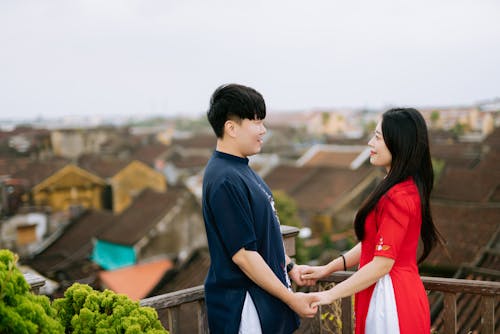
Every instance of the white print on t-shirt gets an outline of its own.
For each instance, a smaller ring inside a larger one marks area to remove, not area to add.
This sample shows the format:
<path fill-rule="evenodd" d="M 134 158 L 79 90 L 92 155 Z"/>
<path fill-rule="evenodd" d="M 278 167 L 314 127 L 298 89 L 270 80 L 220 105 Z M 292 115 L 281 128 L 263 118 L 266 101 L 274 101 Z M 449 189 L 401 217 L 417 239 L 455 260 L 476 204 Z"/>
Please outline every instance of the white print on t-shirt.
<path fill-rule="evenodd" d="M 269 202 L 277 222 L 280 226 L 280 222 L 279 218 L 278 213 L 275 207 L 275 203 L 273 198 L 264 188 L 259 182 L 255 181 L 255 182 L 262 191 L 266 196 Z M 291 281 L 287 272 L 286 273 L 286 268 L 283 268 L 286 281 L 287 287 L 290 291 L 291 289 Z M 284 245 L 283 244 L 283 249 L 285 249 Z M 286 254 L 284 254 L 285 256 L 286 258 Z"/>
<path fill-rule="evenodd" d="M 266 196 L 270 204 L 275 217 L 278 223 L 279 225 L 280 223 L 279 217 L 275 207 L 275 203 L 273 198 L 264 188 L 260 183 L 256 182 L 258 186 L 263 192 Z"/>

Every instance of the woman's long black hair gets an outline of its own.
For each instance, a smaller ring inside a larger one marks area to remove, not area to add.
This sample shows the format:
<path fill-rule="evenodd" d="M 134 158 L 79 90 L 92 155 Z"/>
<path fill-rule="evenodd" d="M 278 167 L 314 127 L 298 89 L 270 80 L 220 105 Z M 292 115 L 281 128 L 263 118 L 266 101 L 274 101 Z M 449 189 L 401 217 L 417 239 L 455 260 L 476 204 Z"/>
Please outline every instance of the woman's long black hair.
<path fill-rule="evenodd" d="M 430 205 L 430 194 L 433 187 L 434 177 L 429 147 L 427 128 L 425 121 L 422 116 L 415 108 L 397 108 L 386 111 L 382 116 L 382 133 L 384 141 L 392 156 L 391 168 L 388 174 L 363 203 L 356 215 L 354 224 L 357 237 L 361 242 L 364 238 L 365 230 L 364 226 L 367 215 L 373 210 L 380 199 L 393 186 L 412 176 L 420 193 L 422 217 L 421 236 L 423 244 L 423 252 L 417 263 L 423 262 L 439 240 L 440 243 L 442 239 L 434 224 L 431 214 Z"/>

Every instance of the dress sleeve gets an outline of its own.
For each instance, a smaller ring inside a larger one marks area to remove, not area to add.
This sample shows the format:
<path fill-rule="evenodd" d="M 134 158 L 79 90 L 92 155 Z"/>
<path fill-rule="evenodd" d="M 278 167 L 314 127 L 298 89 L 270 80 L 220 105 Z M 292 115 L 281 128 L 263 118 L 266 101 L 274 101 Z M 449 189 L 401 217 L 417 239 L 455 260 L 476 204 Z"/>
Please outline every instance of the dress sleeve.
<path fill-rule="evenodd" d="M 390 258 L 395 260 L 398 255 L 400 247 L 405 238 L 409 223 L 414 212 L 410 200 L 406 194 L 391 195 L 387 195 L 382 197 L 379 203 L 377 218 L 377 232 L 374 256 L 381 256 Z"/>
<path fill-rule="evenodd" d="M 232 182 L 226 180 L 213 192 L 210 199 L 212 212 L 217 230 L 222 243 L 231 257 L 242 248 L 249 250 L 257 250 L 256 237 L 253 218 L 249 199 L 244 191 L 235 186 Z"/>

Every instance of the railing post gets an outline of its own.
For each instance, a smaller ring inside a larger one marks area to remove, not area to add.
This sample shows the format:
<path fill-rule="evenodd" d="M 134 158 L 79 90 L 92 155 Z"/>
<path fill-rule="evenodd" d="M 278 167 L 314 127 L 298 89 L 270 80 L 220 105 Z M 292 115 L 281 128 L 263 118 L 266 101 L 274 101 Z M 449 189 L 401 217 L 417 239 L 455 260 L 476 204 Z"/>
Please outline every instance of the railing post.
<path fill-rule="evenodd" d="M 318 311 L 315 315 L 312 321 L 311 320 L 310 332 L 313 333 L 323 334 L 322 327 L 322 319 L 321 321 L 322 315 L 322 310 L 320 305 Z"/>
<path fill-rule="evenodd" d="M 457 329 L 457 325 L 456 298 L 456 293 L 444 292 L 444 315 L 443 319 L 444 325 L 444 334 L 456 334 Z"/>
<path fill-rule="evenodd" d="M 179 312 L 180 306 L 173 306 L 168 308 L 167 309 L 167 313 L 169 330 L 170 334 L 178 334 L 179 332 Z"/>
<path fill-rule="evenodd" d="M 198 334 L 207 334 L 209 333 L 208 328 L 208 323 L 206 314 L 206 310 L 204 300 L 199 300 L 196 304 L 197 321 L 198 327 Z"/>
<path fill-rule="evenodd" d="M 31 290 L 34 294 L 39 294 L 40 290 L 41 286 L 42 287 L 46 284 L 45 279 L 45 278 L 39 275 L 34 274 L 30 273 L 25 273 L 23 274 L 25 278 L 25 279 L 30 286 Z"/>
<path fill-rule="evenodd" d="M 351 297 L 344 297 L 346 298 L 342 298 L 341 303 L 342 317 L 341 315 L 342 327 L 342 334 L 351 334 L 353 333 L 352 322 L 352 301 Z"/>
<path fill-rule="evenodd" d="M 322 308 L 321 304 L 318 308 L 318 310 L 314 316 L 312 321 L 311 322 L 311 327 L 310 331 L 311 333 L 315 333 L 322 334 Z M 322 290 L 318 287 L 320 287 L 316 282 L 316 286 L 311 287 L 310 292 L 317 292 Z"/>
<path fill-rule="evenodd" d="M 495 296 L 482 296 L 481 300 L 482 306 L 482 315 L 483 313 L 482 322 L 482 333 L 487 334 L 494 334 L 495 330 Z"/>
<path fill-rule="evenodd" d="M 293 226 L 281 225 L 280 227 L 286 254 L 290 257 L 294 257 L 296 253 L 295 239 L 299 233 L 299 229 Z"/>

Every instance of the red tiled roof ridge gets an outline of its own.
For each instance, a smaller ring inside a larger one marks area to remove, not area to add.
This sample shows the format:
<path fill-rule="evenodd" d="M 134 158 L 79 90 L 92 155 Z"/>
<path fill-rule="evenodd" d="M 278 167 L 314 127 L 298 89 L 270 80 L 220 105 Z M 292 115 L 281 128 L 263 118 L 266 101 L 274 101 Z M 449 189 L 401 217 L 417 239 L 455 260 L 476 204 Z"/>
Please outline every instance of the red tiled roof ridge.
<path fill-rule="evenodd" d="M 162 278 L 166 271 L 170 270 L 174 265 L 172 261 L 168 259 L 159 259 L 122 268 L 112 271 L 100 271 L 99 276 L 106 287 L 118 293 L 122 293 L 137 301 L 145 297 L 149 292 L 158 282 Z"/>

